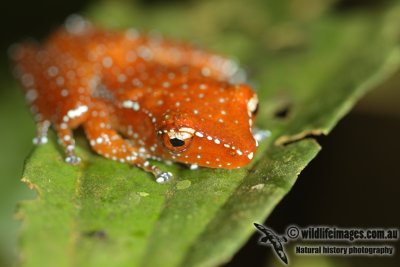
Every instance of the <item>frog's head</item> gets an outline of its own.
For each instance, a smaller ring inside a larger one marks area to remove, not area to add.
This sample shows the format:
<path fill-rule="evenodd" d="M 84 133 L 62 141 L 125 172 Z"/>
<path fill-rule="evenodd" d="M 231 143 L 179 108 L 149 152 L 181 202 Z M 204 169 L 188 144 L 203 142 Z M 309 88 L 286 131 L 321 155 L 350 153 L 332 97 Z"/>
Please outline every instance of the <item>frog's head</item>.
<path fill-rule="evenodd" d="M 185 163 L 214 168 L 236 168 L 248 164 L 252 159 L 255 153 L 257 143 L 253 136 L 251 131 L 258 105 L 257 95 L 246 85 L 232 85 L 225 83 L 218 83 L 218 86 L 206 89 L 212 85 L 199 84 L 179 95 L 175 94 L 172 99 L 163 99 L 175 108 L 169 109 L 163 114 L 161 122 L 157 128 L 157 133 L 162 144 L 164 152 L 162 156 L 171 160 Z"/>

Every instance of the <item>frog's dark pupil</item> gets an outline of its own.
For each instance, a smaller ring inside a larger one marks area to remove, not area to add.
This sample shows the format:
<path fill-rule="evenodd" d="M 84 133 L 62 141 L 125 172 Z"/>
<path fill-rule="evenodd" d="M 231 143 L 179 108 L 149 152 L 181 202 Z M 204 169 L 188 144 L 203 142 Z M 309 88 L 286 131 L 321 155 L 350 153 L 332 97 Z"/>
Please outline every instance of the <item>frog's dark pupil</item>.
<path fill-rule="evenodd" d="M 175 138 L 169 140 L 172 145 L 172 146 L 177 147 L 183 146 L 185 143 L 185 142 L 179 139 Z"/>

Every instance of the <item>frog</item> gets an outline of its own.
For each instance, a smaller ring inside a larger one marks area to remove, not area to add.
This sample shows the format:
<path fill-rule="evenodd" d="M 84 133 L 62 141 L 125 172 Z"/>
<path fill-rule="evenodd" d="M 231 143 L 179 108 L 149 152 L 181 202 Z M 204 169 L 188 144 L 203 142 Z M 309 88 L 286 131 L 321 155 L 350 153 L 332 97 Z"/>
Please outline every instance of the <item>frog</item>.
<path fill-rule="evenodd" d="M 106 158 L 135 166 L 153 174 L 158 183 L 165 183 L 173 177 L 171 172 L 163 171 L 150 161 L 178 162 L 195 167 L 234 169 L 246 166 L 254 157 L 259 141 L 253 129 L 258 109 L 258 97 L 255 91 L 247 84 L 237 63 L 231 59 L 202 49 L 190 43 L 165 38 L 159 34 L 141 32 L 132 28 L 124 30 L 107 30 L 97 27 L 81 16 L 73 15 L 64 24 L 41 43 L 28 41 L 13 45 L 10 49 L 10 56 L 14 64 L 14 73 L 24 89 L 25 96 L 36 123 L 36 136 L 32 143 L 39 145 L 47 143 L 49 127 L 54 129 L 65 154 L 65 161 L 70 164 L 79 164 L 82 160 L 77 156 L 74 129 L 82 127 L 92 150 Z"/>

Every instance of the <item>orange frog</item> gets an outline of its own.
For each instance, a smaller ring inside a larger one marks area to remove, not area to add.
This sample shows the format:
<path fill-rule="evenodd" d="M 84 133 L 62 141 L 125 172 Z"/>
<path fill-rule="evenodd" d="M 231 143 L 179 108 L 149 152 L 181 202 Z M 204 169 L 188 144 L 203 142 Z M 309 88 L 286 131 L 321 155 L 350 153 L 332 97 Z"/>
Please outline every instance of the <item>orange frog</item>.
<path fill-rule="evenodd" d="M 257 141 L 251 130 L 258 104 L 257 95 L 246 84 L 236 84 L 238 67 L 232 60 L 195 48 L 187 44 L 166 40 L 157 35 L 143 35 L 132 29 L 116 32 L 99 30 L 77 15 L 72 15 L 66 22 L 64 26 L 54 33 L 41 45 L 30 42 L 12 46 L 10 53 L 15 65 L 15 73 L 25 89 L 26 97 L 37 124 L 37 135 L 34 139 L 35 144 L 47 143 L 47 132 L 50 125 L 54 128 L 65 151 L 65 161 L 74 165 L 80 162 L 74 151 L 73 129 L 82 125 L 93 150 L 104 157 L 134 165 L 154 174 L 157 182 L 164 183 L 172 177 L 171 172 L 164 172 L 150 163 L 148 159 L 164 160 L 214 168 L 237 168 L 248 164 L 253 158 L 257 145 Z M 256 136 L 264 136 L 263 131 Z"/>

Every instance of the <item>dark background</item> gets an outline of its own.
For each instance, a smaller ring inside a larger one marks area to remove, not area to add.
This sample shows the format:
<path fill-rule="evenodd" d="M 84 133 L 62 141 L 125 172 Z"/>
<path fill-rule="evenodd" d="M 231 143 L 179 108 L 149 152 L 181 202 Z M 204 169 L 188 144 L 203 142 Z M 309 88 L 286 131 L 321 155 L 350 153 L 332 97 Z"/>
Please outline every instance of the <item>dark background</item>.
<path fill-rule="evenodd" d="M 307 225 L 332 225 L 344 227 L 400 227 L 399 205 L 400 201 L 400 176 L 399 172 L 400 160 L 400 74 L 367 95 L 350 114 L 345 117 L 329 135 L 316 138 L 322 146 L 321 152 L 301 174 L 292 190 L 276 208 L 265 224 L 271 227 L 278 233 L 282 233 L 288 224 Z M 11 219 L 18 201 L 32 197 L 32 193 L 19 182 L 24 158 L 31 149 L 31 140 L 34 130 L 30 116 L 24 107 L 22 93 L 9 90 L 3 82 L 0 91 L 0 117 L 2 133 L 0 159 L 1 163 L 0 190 L 0 266 L 6 266 L 15 259 L 18 223 Z M 83 9 L 92 2 L 79 0 L 61 1 L 42 0 L 38 1 L 19 0 L 2 3 L 2 16 L 0 16 L 0 72 L 0 80 L 9 80 L 10 75 L 5 52 L 9 45 L 27 36 L 43 37 L 52 29 L 63 22 L 66 16 Z M 281 266 L 275 259 L 271 249 L 257 245 L 258 234 L 254 234 L 246 245 L 227 266 L 241 266 L 245 265 L 260 266 L 272 265 Z M 398 253 L 394 258 L 364 257 L 330 257 L 327 261 L 339 266 L 399 266 L 400 258 Z M 340 1 L 336 6 L 336 12 L 345 12 L 350 9 L 374 8 L 385 1 L 353 1 Z M 291 266 L 296 266 L 294 257 L 298 260 L 298 266 L 307 266 L 315 257 L 307 257 L 291 256 Z M 142 1 L 145 6 L 160 5 L 162 1 Z M 17 111 L 8 111 L 18 105 Z M 396 248 L 399 252 L 399 242 L 395 242 Z M 287 245 L 286 250 L 292 249 Z M 176 0 L 171 2 L 185 2 Z"/>

